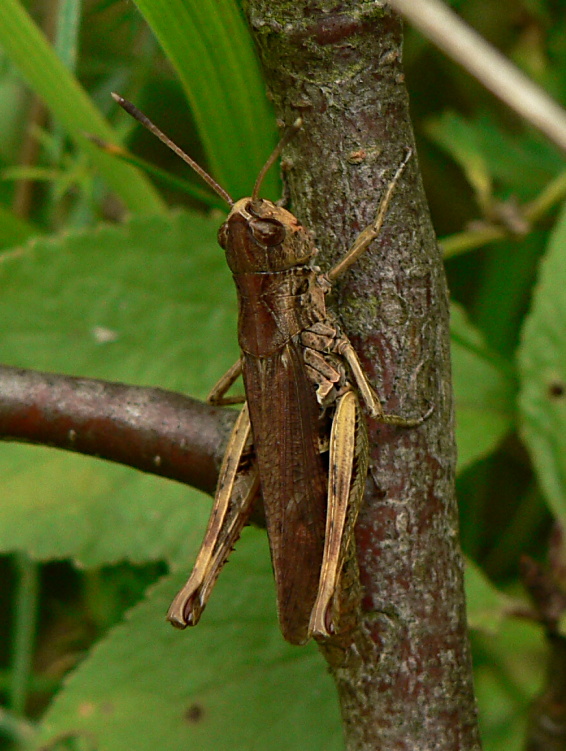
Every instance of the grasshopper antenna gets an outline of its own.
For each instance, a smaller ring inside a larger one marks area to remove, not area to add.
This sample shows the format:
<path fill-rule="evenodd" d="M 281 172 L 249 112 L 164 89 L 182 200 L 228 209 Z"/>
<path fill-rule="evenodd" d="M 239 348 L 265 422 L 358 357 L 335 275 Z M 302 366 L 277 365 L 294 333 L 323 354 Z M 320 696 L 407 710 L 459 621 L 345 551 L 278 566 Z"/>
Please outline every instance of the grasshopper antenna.
<path fill-rule="evenodd" d="M 259 192 L 265 176 L 282 152 L 286 146 L 302 126 L 303 122 L 301 118 L 297 118 L 294 123 L 287 128 L 281 139 L 269 157 L 260 171 L 256 180 L 251 197 L 252 204 L 258 200 L 259 196 Z"/>
<path fill-rule="evenodd" d="M 223 188 L 201 167 L 177 145 L 170 139 L 145 115 L 133 104 L 116 93 L 112 92 L 112 97 L 124 110 L 145 127 L 183 160 L 208 184 L 210 188 L 226 202 L 230 206 L 234 206 L 234 201 L 224 188 Z"/>

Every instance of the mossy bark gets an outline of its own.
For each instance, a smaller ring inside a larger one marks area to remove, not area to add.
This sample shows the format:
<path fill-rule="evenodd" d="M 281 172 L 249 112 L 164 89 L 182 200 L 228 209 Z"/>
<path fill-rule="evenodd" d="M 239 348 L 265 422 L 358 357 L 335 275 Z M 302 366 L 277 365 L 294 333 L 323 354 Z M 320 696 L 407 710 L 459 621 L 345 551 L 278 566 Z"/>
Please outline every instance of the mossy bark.
<path fill-rule="evenodd" d="M 397 188 L 383 230 L 371 248 L 337 285 L 333 304 L 388 412 L 415 418 L 433 404 L 435 412 L 420 428 L 406 429 L 370 423 L 372 451 L 365 501 L 356 530 L 359 569 L 364 594 L 360 616 L 351 632 L 320 646 L 338 684 L 348 749 L 427 749 L 461 751 L 479 748 L 468 639 L 454 487 L 455 454 L 446 281 L 418 170 L 417 156 L 413 154 Z M 377 2 L 310 0 L 247 0 L 246 9 L 264 67 L 269 93 L 280 121 L 291 124 L 300 114 L 305 124 L 285 153 L 284 168 L 295 215 L 314 232 L 320 252 L 319 265 L 326 270 L 342 257 L 357 234 L 371 222 L 384 189 L 414 142 L 401 61 L 402 24 L 387 5 Z"/>

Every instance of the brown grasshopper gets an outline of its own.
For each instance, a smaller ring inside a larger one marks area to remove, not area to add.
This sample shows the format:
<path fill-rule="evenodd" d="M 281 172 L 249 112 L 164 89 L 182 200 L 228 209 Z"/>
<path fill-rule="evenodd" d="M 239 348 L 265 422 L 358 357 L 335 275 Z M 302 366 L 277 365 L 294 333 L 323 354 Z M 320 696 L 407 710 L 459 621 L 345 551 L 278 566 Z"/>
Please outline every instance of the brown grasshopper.
<path fill-rule="evenodd" d="M 346 560 L 353 555 L 353 530 L 362 500 L 368 465 L 367 431 L 359 402 L 359 397 L 373 420 L 406 427 L 419 425 L 429 415 L 411 420 L 384 413 L 378 397 L 364 373 L 355 350 L 324 302 L 334 280 L 357 260 L 379 233 L 394 188 L 411 154 L 406 155 L 380 203 L 374 223 L 360 234 L 341 262 L 326 274 L 313 264 L 317 251 L 310 234 L 288 210 L 258 196 L 263 178 L 293 133 L 290 129 L 259 174 L 251 196 L 236 201 L 129 102 L 114 94 L 115 100 L 187 162 L 232 208 L 218 235 L 237 288 L 239 308 L 238 331 L 241 357 L 207 397 L 211 404 L 245 403 L 234 426 L 223 460 L 209 524 L 191 576 L 170 607 L 167 618 L 179 628 L 197 624 L 218 575 L 251 512 L 252 505 L 260 484 L 276 585 L 279 622 L 284 638 L 297 645 L 313 637 L 328 637 L 338 629 L 341 573 Z M 244 381 L 246 399 L 225 396 L 241 373 Z M 252 448 L 257 462 L 249 463 Z"/>

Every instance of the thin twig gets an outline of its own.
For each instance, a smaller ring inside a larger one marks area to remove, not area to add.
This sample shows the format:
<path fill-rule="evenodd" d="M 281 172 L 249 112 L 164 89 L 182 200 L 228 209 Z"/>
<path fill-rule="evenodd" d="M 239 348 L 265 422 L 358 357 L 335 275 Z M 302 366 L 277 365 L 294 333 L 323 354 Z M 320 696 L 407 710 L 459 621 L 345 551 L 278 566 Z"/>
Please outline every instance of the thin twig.
<path fill-rule="evenodd" d="M 566 112 L 545 91 L 526 76 L 521 71 L 439 0 L 389 0 L 391 6 L 401 14 L 450 57 L 461 65 L 497 96 L 526 120 L 537 128 L 562 149 L 566 151 Z"/>

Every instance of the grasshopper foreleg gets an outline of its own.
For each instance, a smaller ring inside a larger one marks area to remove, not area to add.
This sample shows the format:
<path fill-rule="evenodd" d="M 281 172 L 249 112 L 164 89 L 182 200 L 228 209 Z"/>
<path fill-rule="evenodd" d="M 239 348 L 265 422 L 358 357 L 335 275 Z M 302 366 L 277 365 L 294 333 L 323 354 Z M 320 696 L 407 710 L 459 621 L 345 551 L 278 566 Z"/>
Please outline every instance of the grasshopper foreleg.
<path fill-rule="evenodd" d="M 245 404 L 233 428 L 220 470 L 218 483 L 213 507 L 206 532 L 192 573 L 188 581 L 175 598 L 169 609 L 167 618 L 175 627 L 184 628 L 189 625 L 196 625 L 207 602 L 211 591 L 222 568 L 250 515 L 259 484 L 259 478 L 255 465 L 243 466 L 243 456 L 251 446 L 251 430 L 247 406 Z"/>
<path fill-rule="evenodd" d="M 394 191 L 401 175 L 412 154 L 412 150 L 409 149 L 403 161 L 398 168 L 384 195 L 381 200 L 373 223 L 365 229 L 359 234 L 351 247 L 346 254 L 338 264 L 328 272 L 327 277 L 331 283 L 345 272 L 367 249 L 373 240 L 378 236 L 382 226 Z"/>

